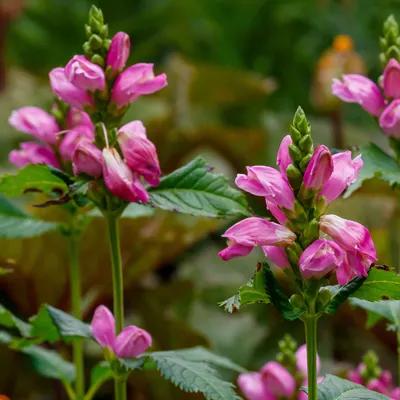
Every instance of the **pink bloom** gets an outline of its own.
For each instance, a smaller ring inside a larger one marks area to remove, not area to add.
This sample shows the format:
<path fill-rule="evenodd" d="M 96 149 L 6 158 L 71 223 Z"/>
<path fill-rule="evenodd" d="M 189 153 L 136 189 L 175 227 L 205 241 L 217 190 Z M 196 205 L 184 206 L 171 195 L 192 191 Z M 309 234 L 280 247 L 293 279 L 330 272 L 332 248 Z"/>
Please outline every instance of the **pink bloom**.
<path fill-rule="evenodd" d="M 295 197 L 292 189 L 286 179 L 282 176 L 280 172 L 273 168 L 266 166 L 254 166 L 250 167 L 247 167 L 247 175 L 243 174 L 238 174 L 235 181 L 236 184 L 239 188 L 257 196 L 261 196 L 265 197 L 266 201 L 281 208 L 292 210 L 294 206 Z"/>
<path fill-rule="evenodd" d="M 42 141 L 49 144 L 55 144 L 57 140 L 57 133 L 60 129 L 54 117 L 45 111 L 37 107 L 28 106 L 14 110 L 9 118 L 9 124 L 19 131 L 29 134 Z"/>
<path fill-rule="evenodd" d="M 391 137 L 400 138 L 400 99 L 396 99 L 391 102 L 384 110 L 381 115 L 379 119 L 379 124 L 385 134 Z"/>
<path fill-rule="evenodd" d="M 266 257 L 273 263 L 277 266 L 283 269 L 284 268 L 288 267 L 290 265 L 285 251 L 284 248 L 275 246 L 262 246 L 262 249 Z"/>
<path fill-rule="evenodd" d="M 277 397 L 271 394 L 266 388 L 262 379 L 262 375 L 257 372 L 251 372 L 249 373 L 243 373 L 239 375 L 237 382 L 240 389 L 242 393 L 243 393 L 247 400 L 277 400 Z"/>
<path fill-rule="evenodd" d="M 395 387 L 397 388 L 394 388 L 390 394 L 390 399 L 393 400 L 400 400 L 400 387 Z"/>
<path fill-rule="evenodd" d="M 49 74 L 50 82 L 53 92 L 62 100 L 71 105 L 80 109 L 93 104 L 93 100 L 87 91 L 81 89 L 72 84 L 66 77 L 64 68 L 54 68 Z"/>
<path fill-rule="evenodd" d="M 151 185 L 155 186 L 159 184 L 161 172 L 159 162 L 155 145 L 146 137 L 146 129 L 141 121 L 133 121 L 121 127 L 118 131 L 118 141 L 126 163 L 131 170 L 144 177 Z"/>
<path fill-rule="evenodd" d="M 395 98 L 400 98 L 400 63 L 396 59 L 392 58 L 387 64 L 384 70 L 383 77 L 383 85 L 384 93 L 386 97 Z"/>
<path fill-rule="evenodd" d="M 167 86 L 167 78 L 165 74 L 162 74 L 155 76 L 153 70 L 153 64 L 139 63 L 140 64 L 135 64 L 123 71 L 117 78 L 112 89 L 111 99 L 117 106 L 122 107 L 127 105 L 135 100 L 142 95 L 151 94 L 158 91 Z"/>
<path fill-rule="evenodd" d="M 363 165 L 363 161 L 360 155 L 352 159 L 351 151 L 345 151 L 332 155 L 333 167 L 333 171 L 329 179 L 323 184 L 320 194 L 329 203 L 337 198 L 356 180 Z"/>
<path fill-rule="evenodd" d="M 262 379 L 267 390 L 279 398 L 280 396 L 290 397 L 293 395 L 296 389 L 296 384 L 295 380 L 288 370 L 278 363 L 279 362 L 272 361 L 264 365 L 264 366 L 261 370 Z"/>
<path fill-rule="evenodd" d="M 296 366 L 298 371 L 305 377 L 307 377 L 307 349 L 306 344 L 301 345 L 296 352 Z M 320 360 L 318 354 L 317 356 L 317 373 L 319 373 L 320 369 Z"/>
<path fill-rule="evenodd" d="M 363 380 L 361 375 L 360 372 L 359 368 L 350 371 L 347 376 L 348 379 L 355 383 L 363 385 Z"/>
<path fill-rule="evenodd" d="M 71 161 L 76 148 L 80 141 L 85 140 L 90 142 L 94 140 L 94 132 L 89 128 L 85 125 L 81 125 L 65 133 L 64 137 L 61 142 L 59 149 L 61 155 L 63 159 L 67 161 Z"/>
<path fill-rule="evenodd" d="M 108 67 L 115 71 L 119 72 L 123 70 L 129 57 L 130 51 L 130 40 L 129 35 L 123 32 L 118 32 L 113 36 L 107 55 L 106 63 Z"/>
<path fill-rule="evenodd" d="M 320 279 L 328 273 L 335 269 L 338 266 L 342 264 L 345 256 L 344 252 L 334 241 L 325 239 L 317 239 L 304 250 L 300 257 L 299 264 L 300 269 L 304 278 L 308 279 L 313 278 Z"/>
<path fill-rule="evenodd" d="M 73 171 L 74 175 L 78 175 L 83 173 L 96 178 L 100 177 L 102 175 L 103 161 L 102 153 L 100 149 L 94 144 L 87 140 L 81 140 L 77 145 L 73 154 L 72 161 L 73 167 Z"/>
<path fill-rule="evenodd" d="M 323 145 L 319 145 L 315 150 L 310 160 L 304 173 L 303 184 L 306 188 L 310 189 L 319 190 L 327 182 L 331 175 L 333 171 L 333 163 L 331 154 L 328 148 Z"/>
<path fill-rule="evenodd" d="M 105 183 L 110 192 L 124 200 L 131 202 L 141 202 L 146 203 L 149 199 L 149 195 L 139 180 L 131 171 L 121 158 L 118 152 L 112 148 L 105 148 L 103 151 L 103 157 L 104 161 L 103 166 L 103 174 Z"/>
<path fill-rule="evenodd" d="M 67 113 L 66 122 L 67 129 L 73 129 L 73 128 L 85 126 L 89 130 L 93 132 L 94 132 L 94 125 L 89 115 L 85 112 L 77 108 L 73 107 L 71 107 Z"/>
<path fill-rule="evenodd" d="M 59 163 L 55 154 L 52 149 L 44 145 L 33 142 L 24 142 L 20 144 L 20 150 L 12 150 L 9 154 L 9 161 L 13 164 L 18 167 L 23 167 L 30 164 L 43 164 L 50 165 L 56 168 L 59 168 Z"/>
<path fill-rule="evenodd" d="M 289 151 L 289 147 L 292 143 L 292 140 L 290 135 L 286 135 L 282 140 L 277 153 L 277 158 L 276 162 L 279 168 L 282 175 L 282 176 L 286 176 L 286 172 L 287 168 L 292 162 Z"/>
<path fill-rule="evenodd" d="M 284 226 L 267 220 L 262 218 L 254 217 L 249 217 L 235 224 L 226 231 L 223 236 L 228 239 L 228 247 L 218 253 L 223 260 L 228 260 L 234 257 L 246 255 L 256 246 L 263 246 L 268 245 L 283 246 L 291 244 L 295 240 L 296 236 L 294 233 Z"/>
<path fill-rule="evenodd" d="M 374 116 L 379 116 L 385 104 L 385 102 L 378 86 L 371 80 L 361 75 L 355 74 L 351 74 L 342 76 L 342 81 L 335 79 L 333 80 L 332 89 L 332 93 L 343 101 L 353 103 L 358 103 L 361 107 Z"/>
<path fill-rule="evenodd" d="M 96 308 L 92 321 L 91 326 L 93 336 L 98 343 L 104 348 L 107 348 L 111 350 L 120 358 L 134 358 L 144 353 L 152 344 L 152 339 L 150 334 L 146 331 L 136 326 L 132 325 L 125 328 L 116 336 L 115 327 L 115 322 L 114 317 L 107 307 L 104 306 L 100 306 Z"/>
<path fill-rule="evenodd" d="M 378 379 L 372 379 L 366 385 L 369 390 L 375 391 L 379 393 L 386 394 L 388 394 L 388 388 Z"/>

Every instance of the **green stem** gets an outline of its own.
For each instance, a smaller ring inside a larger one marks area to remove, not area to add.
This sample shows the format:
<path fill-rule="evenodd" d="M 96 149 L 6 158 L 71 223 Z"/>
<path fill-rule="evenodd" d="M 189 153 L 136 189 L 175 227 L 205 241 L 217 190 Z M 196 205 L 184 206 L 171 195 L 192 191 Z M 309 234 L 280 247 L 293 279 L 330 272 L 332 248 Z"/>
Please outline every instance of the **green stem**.
<path fill-rule="evenodd" d="M 308 400 L 318 400 L 317 387 L 317 323 L 318 317 L 313 313 L 309 313 L 304 319 L 307 353 L 308 380 Z"/>
<path fill-rule="evenodd" d="M 71 304 L 72 313 L 74 317 L 80 320 L 82 319 L 82 309 L 81 286 L 81 281 L 79 259 L 79 235 L 72 231 L 69 237 L 70 278 Z M 72 344 L 73 348 L 73 359 L 76 371 L 76 378 L 75 385 L 76 399 L 79 400 L 83 399 L 85 388 L 84 363 L 84 346 L 83 339 L 74 339 Z"/>
<path fill-rule="evenodd" d="M 400 385 L 400 330 L 397 330 L 397 381 L 398 379 L 397 384 Z"/>
<path fill-rule="evenodd" d="M 123 329 L 124 323 L 124 308 L 123 285 L 123 276 L 119 236 L 118 223 L 119 217 L 111 213 L 106 214 L 108 230 L 108 234 L 111 257 L 113 284 L 113 305 L 116 329 L 116 335 Z M 126 400 L 126 379 L 122 379 L 118 377 L 115 377 L 115 400 Z"/>

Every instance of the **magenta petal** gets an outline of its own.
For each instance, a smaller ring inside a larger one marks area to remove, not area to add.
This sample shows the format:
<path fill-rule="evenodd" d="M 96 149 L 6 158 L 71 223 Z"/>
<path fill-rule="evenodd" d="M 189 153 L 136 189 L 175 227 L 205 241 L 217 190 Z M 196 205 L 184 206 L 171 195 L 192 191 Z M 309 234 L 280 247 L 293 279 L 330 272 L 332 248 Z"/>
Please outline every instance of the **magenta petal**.
<path fill-rule="evenodd" d="M 130 51 L 130 40 L 129 35 L 123 32 L 118 32 L 113 36 L 107 55 L 106 63 L 108 67 L 115 71 L 120 71 L 124 68 L 129 57 Z"/>
<path fill-rule="evenodd" d="M 238 257 L 245 256 L 249 254 L 252 250 L 254 246 L 247 246 L 231 242 L 232 243 L 228 243 L 228 245 L 225 249 L 221 250 L 218 254 L 221 259 L 225 261 L 227 261 L 233 258 Z"/>
<path fill-rule="evenodd" d="M 292 139 L 290 135 L 286 135 L 282 140 L 277 153 L 277 158 L 276 162 L 279 168 L 282 175 L 282 176 L 286 176 L 286 172 L 287 168 L 292 162 L 289 151 L 289 147 L 292 143 Z"/>
<path fill-rule="evenodd" d="M 13 164 L 18 167 L 23 167 L 30 164 L 43 164 L 50 165 L 58 169 L 60 166 L 55 153 L 51 148 L 45 145 L 39 144 L 35 142 L 24 142 L 20 144 L 20 149 L 12 150 L 9 154 L 9 161 Z"/>
<path fill-rule="evenodd" d="M 396 98 L 400 98 L 400 64 L 395 58 L 390 59 L 385 68 L 383 75 L 383 84 L 384 92 L 386 97 Z"/>
<path fill-rule="evenodd" d="M 284 248 L 275 246 L 262 246 L 262 249 L 265 255 L 271 262 L 277 266 L 282 269 L 286 268 L 290 265 Z"/>
<path fill-rule="evenodd" d="M 304 186 L 309 189 L 319 190 L 328 180 L 331 176 L 333 171 L 333 163 L 331 154 L 328 148 L 323 145 L 319 145 L 315 150 L 310 160 L 304 173 L 304 177 L 303 182 Z"/>
<path fill-rule="evenodd" d="M 307 368 L 307 348 L 306 344 L 304 344 L 300 346 L 296 352 L 296 366 L 298 371 L 306 378 L 308 369 Z M 317 356 L 317 373 L 319 373 L 320 369 L 320 359 L 318 355 Z"/>
<path fill-rule="evenodd" d="M 106 306 L 101 305 L 96 308 L 91 324 L 92 333 L 97 342 L 103 347 L 107 347 L 113 350 L 115 338 L 115 321 L 113 315 Z"/>
<path fill-rule="evenodd" d="M 382 129 L 387 136 L 391 137 L 400 138 L 400 99 L 396 99 L 391 102 L 384 110 L 381 115 L 379 119 L 379 124 Z"/>
<path fill-rule="evenodd" d="M 114 347 L 114 351 L 117 356 L 121 358 L 133 358 L 138 356 L 144 353 L 152 344 L 152 338 L 150 334 L 146 331 L 142 329 L 135 326 L 128 326 L 121 331 L 117 337 L 115 341 Z"/>
<path fill-rule="evenodd" d="M 248 373 L 244 373 L 240 374 L 237 380 L 237 384 L 241 391 L 243 393 L 247 400 L 276 400 L 276 397 L 267 391 L 263 382 L 261 374 L 257 372 L 252 372 Z"/>
<path fill-rule="evenodd" d="M 264 383 L 265 388 L 275 396 L 279 396 L 292 397 L 296 389 L 296 382 L 294 378 L 287 369 L 277 362 L 271 361 L 264 365 L 264 366 L 261 370 L 262 379 Z"/>
<path fill-rule="evenodd" d="M 81 140 L 77 145 L 73 154 L 72 160 L 73 170 L 74 175 L 78 175 L 82 173 L 97 178 L 102 175 L 103 163 L 103 159 L 101 150 L 97 148 L 97 146 L 87 140 Z"/>

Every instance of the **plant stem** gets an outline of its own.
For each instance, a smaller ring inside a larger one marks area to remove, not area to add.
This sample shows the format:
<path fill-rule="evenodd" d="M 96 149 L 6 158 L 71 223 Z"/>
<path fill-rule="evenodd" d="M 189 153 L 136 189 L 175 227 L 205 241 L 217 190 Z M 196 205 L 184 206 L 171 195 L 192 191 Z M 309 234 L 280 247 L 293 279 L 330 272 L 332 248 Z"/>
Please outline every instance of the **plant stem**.
<path fill-rule="evenodd" d="M 400 385 L 400 329 L 398 329 L 397 332 L 397 384 Z"/>
<path fill-rule="evenodd" d="M 308 383 L 308 400 L 318 400 L 317 387 L 317 322 L 318 318 L 315 313 L 310 313 L 304 318 L 305 334 L 306 338 L 307 354 Z"/>
<path fill-rule="evenodd" d="M 124 323 L 124 308 L 123 285 L 123 276 L 118 225 L 119 217 L 111 213 L 106 214 L 108 230 L 108 234 L 111 257 L 113 285 L 113 306 L 116 330 L 116 335 L 123 329 Z M 115 377 L 115 400 L 126 400 L 126 379 L 122 379 L 118 377 Z"/>
<path fill-rule="evenodd" d="M 73 316 L 81 321 L 82 318 L 81 281 L 79 259 L 79 237 L 81 236 L 72 230 L 68 239 L 69 245 L 70 273 L 71 306 Z M 83 399 L 85 388 L 84 363 L 84 346 L 83 339 L 74 339 L 72 344 L 73 348 L 73 359 L 76 371 L 76 378 L 75 385 L 76 399 L 79 400 Z"/>

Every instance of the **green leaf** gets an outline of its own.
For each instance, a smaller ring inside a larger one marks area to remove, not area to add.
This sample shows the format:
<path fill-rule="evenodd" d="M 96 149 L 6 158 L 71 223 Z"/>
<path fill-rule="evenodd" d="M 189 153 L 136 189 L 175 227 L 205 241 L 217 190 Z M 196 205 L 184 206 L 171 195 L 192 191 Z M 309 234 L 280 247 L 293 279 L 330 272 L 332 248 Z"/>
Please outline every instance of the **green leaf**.
<path fill-rule="evenodd" d="M 184 391 L 194 393 L 202 393 L 207 400 L 239 400 L 240 398 L 235 392 L 233 384 L 222 380 L 215 369 L 205 362 L 192 361 L 185 358 L 185 354 L 178 351 L 166 351 L 164 352 L 155 352 L 148 355 L 155 363 L 162 376 L 170 381 Z"/>
<path fill-rule="evenodd" d="M 362 186 L 363 182 L 369 179 L 376 177 L 385 181 L 392 186 L 400 183 L 400 166 L 395 160 L 376 145 L 370 142 L 369 144 L 362 146 L 360 150 L 362 155 L 363 163 L 364 161 L 363 167 L 356 182 L 350 186 L 345 195 L 346 198 Z"/>
<path fill-rule="evenodd" d="M 341 304 L 342 304 L 357 290 L 358 290 L 365 280 L 365 278 L 361 277 L 357 277 L 348 282 L 345 286 L 340 286 L 323 312 L 330 314 L 334 314 L 337 310 Z"/>
<path fill-rule="evenodd" d="M 162 209 L 198 216 L 214 217 L 249 216 L 249 211 L 246 199 L 243 193 L 229 186 L 226 178 L 222 175 L 211 172 L 204 159 L 198 157 L 186 165 L 176 170 L 170 174 L 162 178 L 159 186 L 150 190 L 151 203 L 155 206 Z"/>
<path fill-rule="evenodd" d="M 12 197 L 16 197 L 30 191 L 37 192 L 42 192 L 49 195 L 56 195 L 60 197 L 68 191 L 68 187 L 64 181 L 55 175 L 49 167 L 42 165 L 29 165 L 19 170 L 14 174 L 7 174 L 0 177 L 0 193 Z"/>
<path fill-rule="evenodd" d="M 106 361 L 102 361 L 93 367 L 91 371 L 90 378 L 90 384 L 91 386 L 98 385 L 100 381 L 101 382 L 105 382 L 107 380 L 112 378 L 112 371 L 108 362 Z"/>
<path fill-rule="evenodd" d="M 239 288 L 238 293 L 224 301 L 218 304 L 222 307 L 228 312 L 232 313 L 239 310 L 241 306 L 251 304 L 260 303 L 269 304 L 270 300 L 265 290 L 265 272 L 263 268 L 259 268 L 254 274 L 252 278 L 244 285 Z"/>
<path fill-rule="evenodd" d="M 371 269 L 367 278 L 362 285 L 352 296 L 358 298 L 371 301 L 376 301 L 386 299 L 400 300 L 400 276 L 393 272 L 374 268 Z"/>
<path fill-rule="evenodd" d="M 22 336 L 27 337 L 29 337 L 31 332 L 32 327 L 27 323 L 17 317 L 7 309 L 4 306 L 0 305 L 0 325 L 9 328 L 16 328 Z"/>
<path fill-rule="evenodd" d="M 383 317 L 389 322 L 395 325 L 396 329 L 400 329 L 400 300 L 389 300 L 377 301 L 373 302 L 361 299 L 353 298 L 351 301 L 351 305 L 357 306 L 366 310 L 370 313 L 373 313 L 373 316 L 368 318 L 368 326 L 373 326 L 379 319 Z"/>
<path fill-rule="evenodd" d="M 362 386 L 341 378 L 327 374 L 322 382 L 323 383 L 318 384 L 318 400 L 389 400 L 387 397 L 377 392 L 371 391 Z"/>
<path fill-rule="evenodd" d="M 30 318 L 30 322 L 32 327 L 31 333 L 32 337 L 39 338 L 43 341 L 53 343 L 61 340 L 61 336 L 57 327 L 54 323 L 46 307 L 42 305 L 37 315 Z"/>

